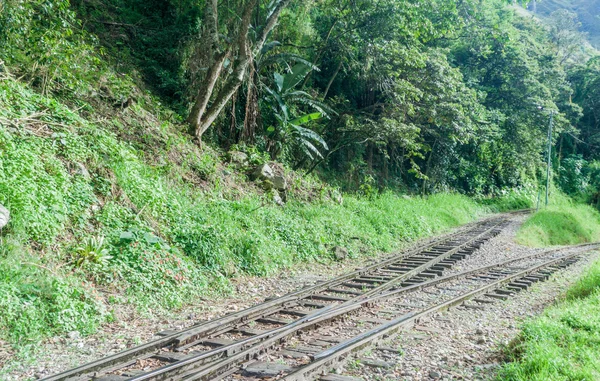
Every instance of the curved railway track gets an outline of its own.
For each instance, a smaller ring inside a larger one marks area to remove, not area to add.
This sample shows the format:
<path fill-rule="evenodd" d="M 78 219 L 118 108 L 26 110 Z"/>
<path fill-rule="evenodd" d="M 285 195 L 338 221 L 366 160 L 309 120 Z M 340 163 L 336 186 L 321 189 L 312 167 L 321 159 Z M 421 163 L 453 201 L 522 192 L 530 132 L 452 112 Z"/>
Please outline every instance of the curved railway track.
<path fill-rule="evenodd" d="M 486 283 L 485 287 L 521 273 L 523 266 L 518 267 L 521 272 L 497 270 L 510 264 L 555 255 L 558 251 L 547 252 L 451 276 L 444 276 L 443 272 L 473 253 L 484 243 L 498 234 L 508 222 L 508 216 L 501 216 L 470 225 L 452 234 L 428 241 L 409 251 L 390 256 L 372 265 L 236 313 L 173 333 L 137 347 L 44 379 L 48 381 L 69 380 L 131 381 L 154 380 L 181 380 L 254 379 L 268 376 L 296 380 L 315 378 L 322 373 L 322 367 L 341 360 L 350 352 L 377 337 L 378 332 L 387 332 L 410 323 L 417 316 L 434 311 L 435 304 L 406 310 L 395 307 L 393 301 L 406 295 L 460 279 L 464 283 L 477 284 L 472 277 Z M 527 280 L 512 285 L 494 296 L 499 299 L 509 297 L 511 293 L 526 286 Z M 381 306 L 388 305 L 395 314 L 380 316 Z M 279 364 L 256 360 L 279 355 Z M 340 332 L 333 338 L 322 333 L 333 330 Z M 301 337 L 307 345 L 298 347 L 298 341 Z M 579 250 L 588 249 L 593 246 L 581 246 Z"/>

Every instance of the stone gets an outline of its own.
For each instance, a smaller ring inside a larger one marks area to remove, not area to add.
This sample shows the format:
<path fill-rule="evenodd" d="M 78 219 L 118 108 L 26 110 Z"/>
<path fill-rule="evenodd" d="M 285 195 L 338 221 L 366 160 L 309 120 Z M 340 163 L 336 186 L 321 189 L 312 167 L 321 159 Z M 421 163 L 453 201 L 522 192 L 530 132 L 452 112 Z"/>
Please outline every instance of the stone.
<path fill-rule="evenodd" d="M 76 162 L 77 168 L 75 173 L 83 177 L 87 180 L 91 179 L 91 176 L 89 172 L 85 166 L 81 163 L 77 163 Z"/>
<path fill-rule="evenodd" d="M 271 180 L 272 183 L 274 188 L 280 191 L 282 191 L 286 190 L 288 186 L 287 181 L 284 176 L 274 176 Z"/>
<path fill-rule="evenodd" d="M 484 333 L 482 329 L 477 329 L 475 333 L 478 335 L 483 335 Z"/>
<path fill-rule="evenodd" d="M 432 379 L 437 379 L 441 378 L 441 374 L 439 372 L 435 371 L 430 371 L 429 373 L 429 377 Z"/>
<path fill-rule="evenodd" d="M 273 179 L 274 175 L 274 173 L 272 169 L 267 163 L 260 165 L 255 168 L 252 173 L 252 178 L 256 180 L 269 180 Z"/>
<path fill-rule="evenodd" d="M 479 337 L 476 341 L 477 344 L 481 345 L 486 343 L 486 339 L 483 337 Z"/>
<path fill-rule="evenodd" d="M 271 362 L 256 362 L 249 365 L 245 368 L 243 372 L 245 376 L 252 377 L 264 378 L 269 377 L 275 377 L 285 372 L 291 372 L 292 368 L 284 364 L 277 363 Z"/>
<path fill-rule="evenodd" d="M 231 151 L 228 153 L 229 159 L 230 161 L 235 164 L 243 165 L 247 165 L 249 159 L 247 154 L 243 152 L 239 151 Z"/>
<path fill-rule="evenodd" d="M 4 207 L 5 206 L 0 205 L 0 229 L 7 225 L 10 219 L 10 214 L 9 210 Z"/>
<path fill-rule="evenodd" d="M 274 190 L 272 192 L 272 196 L 273 200 L 277 205 L 282 206 L 284 205 L 284 202 L 278 191 Z"/>
<path fill-rule="evenodd" d="M 68 331 L 67 337 L 72 340 L 75 340 L 80 338 L 80 333 L 77 331 L 70 331 L 69 333 Z"/>
<path fill-rule="evenodd" d="M 331 199 L 337 203 L 341 205 L 343 205 L 343 197 L 339 191 L 335 190 L 330 190 L 329 193 Z"/>
<path fill-rule="evenodd" d="M 272 181 L 267 179 L 268 180 L 261 181 L 260 184 L 264 190 L 269 191 L 275 188 Z"/>
<path fill-rule="evenodd" d="M 340 261 L 346 259 L 348 255 L 348 251 L 345 247 L 337 246 L 334 249 L 334 256 L 336 260 Z"/>

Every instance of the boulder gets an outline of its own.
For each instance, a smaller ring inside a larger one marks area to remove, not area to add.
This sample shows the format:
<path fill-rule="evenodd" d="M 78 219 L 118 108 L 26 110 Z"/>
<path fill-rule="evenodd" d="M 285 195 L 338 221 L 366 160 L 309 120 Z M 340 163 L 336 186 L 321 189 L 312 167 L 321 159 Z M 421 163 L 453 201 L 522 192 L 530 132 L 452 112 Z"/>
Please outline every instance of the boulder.
<path fill-rule="evenodd" d="M 267 163 L 260 165 L 255 168 L 252 173 L 252 178 L 256 180 L 272 180 L 274 176 L 274 173 L 272 169 Z"/>
<path fill-rule="evenodd" d="M 10 219 L 10 215 L 9 210 L 4 207 L 5 206 L 0 205 L 0 229 L 7 225 Z"/>
<path fill-rule="evenodd" d="M 331 199 L 337 203 L 341 205 L 343 205 L 343 197 L 341 193 L 339 191 L 335 190 L 330 190 L 329 193 Z"/>
<path fill-rule="evenodd" d="M 282 191 L 286 190 L 288 185 L 287 182 L 287 181 L 284 176 L 274 176 L 271 180 L 272 183 L 274 188 L 280 191 Z"/>
<path fill-rule="evenodd" d="M 337 246 L 334 249 L 334 256 L 336 260 L 340 261 L 346 259 L 348 255 L 348 251 L 345 247 Z"/>

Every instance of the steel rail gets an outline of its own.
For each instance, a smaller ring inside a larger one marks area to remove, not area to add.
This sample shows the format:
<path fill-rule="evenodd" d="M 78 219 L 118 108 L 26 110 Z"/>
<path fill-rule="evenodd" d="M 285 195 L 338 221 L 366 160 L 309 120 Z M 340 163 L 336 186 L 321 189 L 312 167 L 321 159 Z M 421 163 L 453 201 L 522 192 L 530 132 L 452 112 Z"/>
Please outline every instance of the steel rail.
<path fill-rule="evenodd" d="M 229 370 L 237 362 L 244 358 L 261 352 L 280 339 L 292 335 L 301 330 L 324 320 L 330 319 L 349 312 L 362 306 L 361 300 L 385 291 L 403 281 L 412 277 L 446 259 L 485 236 L 490 234 L 506 221 L 499 218 L 496 223 L 447 252 L 440 255 L 410 271 L 395 278 L 361 295 L 355 297 L 339 305 L 315 311 L 315 312 L 287 325 L 270 330 L 258 335 L 198 354 L 177 362 L 129 379 L 131 381 L 160 380 L 168 380 L 172 377 L 187 377 L 186 381 L 200 378 L 216 372 L 220 369 Z M 231 355 L 216 364 L 207 365 L 208 361 L 224 357 L 227 352 Z M 466 231 L 458 236 L 462 236 L 478 229 L 482 225 L 478 225 L 471 231 Z M 194 366 L 203 367 L 192 376 Z M 246 349 L 239 348 L 256 343 L 253 347 Z M 398 261 L 395 260 L 387 263 L 394 263 Z M 375 268 L 385 267 L 376 265 Z"/>
<path fill-rule="evenodd" d="M 315 285 L 248 308 L 235 313 L 226 315 L 220 318 L 195 325 L 178 332 L 173 333 L 132 348 L 42 379 L 41 381 L 75 381 L 83 379 L 89 379 L 91 374 L 102 371 L 106 372 L 128 365 L 132 360 L 151 356 L 159 349 L 170 346 L 180 346 L 192 340 L 196 340 L 203 335 L 208 336 L 228 326 L 232 326 L 249 321 L 280 311 L 296 301 L 362 275 L 368 272 L 388 265 L 428 249 L 438 244 L 462 235 L 493 219 L 485 220 L 462 227 L 456 231 L 446 235 L 430 239 L 406 251 L 388 257 L 379 262 Z"/>
<path fill-rule="evenodd" d="M 240 325 L 278 312 L 292 306 L 296 306 L 301 300 L 345 282 L 393 264 L 430 249 L 445 242 L 464 236 L 488 224 L 497 222 L 492 228 L 485 230 L 487 232 L 507 221 L 507 216 L 528 213 L 529 209 L 491 217 L 483 220 L 465 225 L 454 232 L 440 237 L 431 238 L 404 252 L 384 257 L 381 261 L 341 276 L 248 308 L 242 311 L 224 316 L 215 320 L 204 322 L 154 340 L 147 343 L 61 373 L 43 379 L 43 381 L 58 381 L 67 380 L 71 381 L 88 379 L 97 374 L 110 372 L 128 366 L 137 359 L 147 358 L 156 354 L 161 348 L 170 347 L 181 347 L 202 338 L 232 330 Z M 387 282 L 373 290 L 369 291 L 366 296 L 391 288 L 400 281 L 398 277 L 391 280 L 392 284 Z M 216 348 L 224 352 L 231 354 L 233 348 Z M 317 313 L 325 313 L 328 309 L 322 309 Z M 418 266 L 423 270 L 426 266 Z M 420 271 L 412 271 L 413 275 Z M 403 280 L 405 274 L 400 275 Z"/>
<path fill-rule="evenodd" d="M 525 277 L 542 269 L 559 263 L 600 247 L 599 243 L 582 245 L 578 247 L 586 247 L 585 250 L 565 255 L 528 268 L 513 274 L 508 275 L 493 282 L 449 300 L 427 308 L 419 312 L 412 312 L 401 316 L 391 321 L 334 346 L 314 355 L 311 363 L 294 371 L 282 379 L 286 381 L 304 381 L 312 379 L 322 373 L 322 369 L 327 369 L 334 366 L 342 356 L 359 350 L 384 337 L 388 339 L 404 327 L 416 320 L 460 304 L 465 301 L 486 293 L 513 281 Z M 457 278 L 459 274 L 462 276 L 471 275 L 484 269 L 488 270 L 493 267 L 497 267 L 501 264 L 497 264 L 465 272 L 448 277 L 446 281 L 450 278 Z M 558 250 L 552 250 L 548 252 L 555 252 Z M 515 262 L 511 260 L 506 262 Z"/>

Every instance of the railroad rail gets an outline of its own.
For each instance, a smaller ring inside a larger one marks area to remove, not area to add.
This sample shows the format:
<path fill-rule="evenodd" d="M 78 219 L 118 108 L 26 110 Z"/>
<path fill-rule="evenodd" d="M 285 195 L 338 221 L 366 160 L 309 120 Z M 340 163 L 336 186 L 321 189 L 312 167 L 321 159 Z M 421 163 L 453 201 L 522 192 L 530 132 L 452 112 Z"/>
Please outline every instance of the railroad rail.
<path fill-rule="evenodd" d="M 145 344 L 59 374 L 45 378 L 46 381 L 81 380 L 119 381 L 124 380 L 174 380 L 219 379 L 235 373 L 240 373 L 256 357 L 268 351 L 275 350 L 291 337 L 325 323 L 337 320 L 342 316 L 351 315 L 379 300 L 443 279 L 443 272 L 473 253 L 484 243 L 498 234 L 508 222 L 508 216 L 500 216 L 469 225 L 452 234 L 430 240 L 409 251 L 389 256 L 376 263 L 350 273 L 224 317 L 169 334 Z"/>
<path fill-rule="evenodd" d="M 571 248 L 571 253 L 560 255 L 565 249 L 558 249 L 510 260 L 444 277 L 384 294 L 365 302 L 378 302 L 377 308 L 370 310 L 383 314 L 386 321 L 351 337 L 334 343 L 310 354 L 308 363 L 293 367 L 285 366 L 280 379 L 288 381 L 301 381 L 319 379 L 326 381 L 353 379 L 327 374 L 328 370 L 339 367 L 346 361 L 349 355 L 391 339 L 406 327 L 427 316 L 461 304 L 471 308 L 478 308 L 484 305 L 507 299 L 537 282 L 546 280 L 554 273 L 577 262 L 583 253 L 600 248 L 600 243 L 575 246 Z M 412 303 L 422 302 L 422 306 L 408 306 L 397 298 L 412 292 L 416 292 L 434 288 L 437 292 L 424 293 L 418 298 L 411 299 Z M 314 348 L 323 343 L 323 335 L 317 330 L 302 338 L 305 349 L 312 342 Z M 509 267 L 517 263 L 526 263 L 531 262 L 526 266 Z M 455 288 L 457 280 L 461 280 L 460 289 Z M 242 370 L 241 374 L 253 372 L 251 367 L 250 372 Z M 286 348 L 284 353 L 290 353 L 290 348 Z M 245 378 L 236 376 L 236 381 Z M 464 304 L 472 300 L 475 304 Z M 272 356 L 277 357 L 277 351 Z"/>

